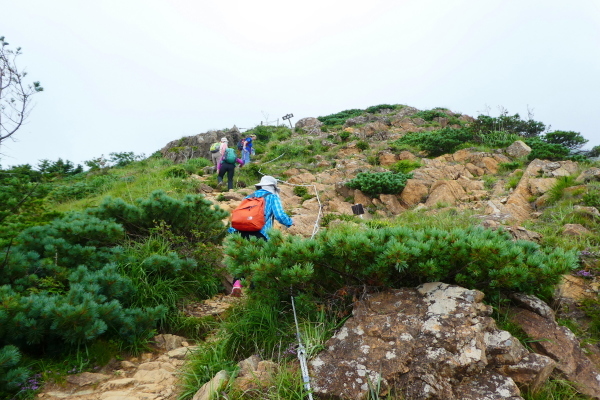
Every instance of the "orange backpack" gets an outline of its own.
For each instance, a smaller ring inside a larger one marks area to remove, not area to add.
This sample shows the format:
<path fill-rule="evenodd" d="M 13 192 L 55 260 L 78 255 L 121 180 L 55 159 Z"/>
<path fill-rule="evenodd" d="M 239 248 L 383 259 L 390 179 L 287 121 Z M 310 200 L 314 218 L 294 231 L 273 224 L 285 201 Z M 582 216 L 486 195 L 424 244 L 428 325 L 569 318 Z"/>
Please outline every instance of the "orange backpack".
<path fill-rule="evenodd" d="M 239 206 L 231 212 L 231 223 L 233 228 L 239 231 L 259 231 L 265 226 L 265 204 L 266 202 L 264 197 L 252 197 L 243 199 Z"/>

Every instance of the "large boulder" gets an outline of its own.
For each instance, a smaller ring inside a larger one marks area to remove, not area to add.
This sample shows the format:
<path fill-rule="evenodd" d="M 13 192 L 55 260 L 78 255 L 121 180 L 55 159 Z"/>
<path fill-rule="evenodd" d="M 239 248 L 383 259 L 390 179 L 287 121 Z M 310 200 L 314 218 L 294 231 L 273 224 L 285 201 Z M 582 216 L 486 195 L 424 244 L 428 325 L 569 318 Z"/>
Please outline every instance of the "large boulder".
<path fill-rule="evenodd" d="M 366 295 L 354 308 L 353 315 L 325 345 L 326 350 L 311 360 L 310 364 L 314 393 L 317 398 L 364 400 L 372 390 L 381 396 L 394 391 L 409 399 L 521 399 L 519 389 L 510 375 L 499 371 L 506 365 L 522 366 L 513 368 L 526 387 L 547 377 L 552 361 L 541 357 L 536 364 L 525 359 L 530 353 L 508 332 L 498 330 L 490 316 L 492 308 L 482 303 L 483 293 L 441 283 L 428 283 L 416 288 L 404 288 Z"/>
<path fill-rule="evenodd" d="M 600 371 L 593 364 L 582 349 L 575 335 L 566 327 L 558 325 L 554 318 L 554 312 L 541 301 L 530 296 L 525 297 L 521 296 L 513 298 L 520 302 L 520 306 L 513 309 L 511 321 L 521 327 L 528 336 L 533 339 L 529 344 L 540 354 L 545 354 L 557 362 L 556 370 L 570 381 L 575 383 L 578 391 L 596 399 L 600 399 Z"/>
<path fill-rule="evenodd" d="M 522 141 L 518 140 L 513 143 L 507 148 L 506 147 L 506 152 L 510 157 L 517 158 L 525 157 L 529 155 L 531 153 L 532 149 L 526 144 Z"/>
<path fill-rule="evenodd" d="M 296 122 L 295 127 L 295 128 L 300 129 L 302 129 L 307 132 L 311 133 L 315 132 L 320 133 L 321 131 L 320 127 L 324 124 L 316 118 L 312 117 L 307 117 L 301 119 Z"/>

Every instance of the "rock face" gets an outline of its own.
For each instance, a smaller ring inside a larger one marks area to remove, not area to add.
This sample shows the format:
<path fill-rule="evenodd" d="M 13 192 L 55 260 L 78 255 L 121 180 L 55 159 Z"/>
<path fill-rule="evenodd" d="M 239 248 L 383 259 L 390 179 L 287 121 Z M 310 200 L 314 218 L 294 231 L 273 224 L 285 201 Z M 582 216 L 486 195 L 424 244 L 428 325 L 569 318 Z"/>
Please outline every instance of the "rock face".
<path fill-rule="evenodd" d="M 397 289 L 369 295 L 355 306 L 352 318 L 325 344 L 326 350 L 309 362 L 314 378 L 313 387 L 317 398 L 365 400 L 370 390 L 380 387 L 379 395 L 396 391 L 408 399 L 521 399 L 518 387 L 510 376 L 514 374 L 524 386 L 535 385 L 547 378 L 554 365 L 552 360 L 544 356 L 529 358 L 529 352 L 507 332 L 498 330 L 490 316 L 492 309 L 482 303 L 483 296 L 481 292 L 441 283 L 428 283 L 416 288 Z"/>
<path fill-rule="evenodd" d="M 578 391 L 596 399 L 600 399 L 600 373 L 585 354 L 575 336 L 568 328 L 558 325 L 554 318 L 554 312 L 544 303 L 532 296 L 518 296 L 514 299 L 520 302 L 520 306 L 515 308 L 512 320 L 519 325 L 532 340 L 531 345 L 537 352 L 545 354 L 556 361 L 556 370 L 564 377 L 576 384 Z"/>
<path fill-rule="evenodd" d="M 184 137 L 170 142 L 160 151 L 164 157 L 172 160 L 176 163 L 184 162 L 192 158 L 205 157 L 210 160 L 210 154 L 209 149 L 212 144 L 218 141 L 223 137 L 227 137 L 229 147 L 234 147 L 240 141 L 242 136 L 238 128 L 234 126 L 233 128 L 227 131 L 210 131 L 193 136 Z"/>
<path fill-rule="evenodd" d="M 532 150 L 529 146 L 522 141 L 515 141 L 514 143 L 509 146 L 506 150 L 506 153 L 510 156 L 514 158 L 517 158 L 524 157 L 530 154 Z"/>
<path fill-rule="evenodd" d="M 320 127 L 324 124 L 316 118 L 312 117 L 306 117 L 308 118 L 303 118 L 297 121 L 295 125 L 295 128 L 299 129 L 303 129 L 305 131 L 309 133 L 320 133 L 321 131 Z"/>

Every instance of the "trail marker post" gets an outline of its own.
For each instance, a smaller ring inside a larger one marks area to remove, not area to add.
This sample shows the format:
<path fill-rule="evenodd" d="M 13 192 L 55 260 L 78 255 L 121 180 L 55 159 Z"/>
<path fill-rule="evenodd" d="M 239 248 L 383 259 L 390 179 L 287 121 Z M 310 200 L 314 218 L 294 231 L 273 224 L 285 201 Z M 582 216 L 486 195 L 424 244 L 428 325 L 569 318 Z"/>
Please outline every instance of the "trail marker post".
<path fill-rule="evenodd" d="M 289 124 L 290 124 L 290 128 L 293 129 L 291 122 L 291 120 L 290 120 L 293 116 L 293 114 L 288 114 L 282 117 L 283 120 L 288 120 Z"/>

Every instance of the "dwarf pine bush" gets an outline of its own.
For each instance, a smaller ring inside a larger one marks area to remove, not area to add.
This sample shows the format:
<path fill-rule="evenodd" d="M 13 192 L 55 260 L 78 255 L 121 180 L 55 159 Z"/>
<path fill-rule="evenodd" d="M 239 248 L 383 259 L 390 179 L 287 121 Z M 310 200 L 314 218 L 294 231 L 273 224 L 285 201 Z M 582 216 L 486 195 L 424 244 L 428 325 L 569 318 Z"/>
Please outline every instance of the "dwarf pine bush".
<path fill-rule="evenodd" d="M 558 249 L 546 252 L 537 244 L 526 241 L 515 241 L 505 232 L 488 230 L 478 227 L 449 230 L 430 228 L 412 229 L 408 227 L 399 226 L 370 229 L 361 227 L 344 226 L 338 229 L 323 231 L 313 239 L 302 239 L 273 232 L 270 241 L 245 240 L 236 234 L 227 239 L 226 254 L 226 263 L 233 276 L 243 276 L 254 283 L 256 296 L 277 296 L 289 293 L 290 288 L 320 296 L 333 292 L 347 285 L 359 285 L 397 287 L 413 286 L 426 282 L 442 281 L 488 292 L 513 291 L 536 294 L 543 293 L 559 281 L 560 277 L 574 268 L 577 261 L 576 254 Z"/>
<path fill-rule="evenodd" d="M 374 197 L 380 194 L 399 194 L 404 188 L 408 179 L 410 179 L 412 175 L 403 173 L 383 172 L 377 172 L 373 173 L 367 172 L 362 172 L 357 175 L 357 177 L 347 182 L 346 185 L 353 189 L 358 189 L 370 196 Z"/>
<path fill-rule="evenodd" d="M 187 196 L 180 200 L 171 198 L 162 192 L 155 192 L 147 198 L 130 205 L 119 199 L 106 199 L 100 207 L 66 215 L 47 224 L 26 229 L 14 238 L 10 245 L 0 249 L 3 258 L 0 262 L 3 272 L 0 276 L 0 346 L 15 345 L 23 351 L 36 352 L 82 346 L 99 338 L 114 339 L 126 343 L 139 343 L 147 338 L 168 313 L 177 313 L 177 301 L 190 296 L 205 298 L 215 293 L 218 281 L 215 270 L 218 247 L 226 230 L 222 220 L 227 214 L 200 196 Z M 155 244 L 158 233 L 164 240 L 163 249 Z"/>

